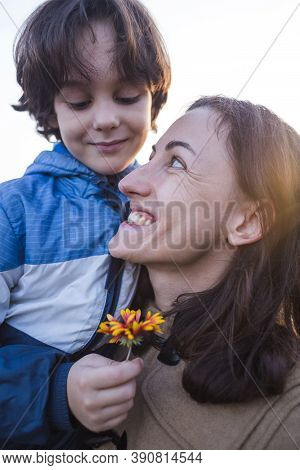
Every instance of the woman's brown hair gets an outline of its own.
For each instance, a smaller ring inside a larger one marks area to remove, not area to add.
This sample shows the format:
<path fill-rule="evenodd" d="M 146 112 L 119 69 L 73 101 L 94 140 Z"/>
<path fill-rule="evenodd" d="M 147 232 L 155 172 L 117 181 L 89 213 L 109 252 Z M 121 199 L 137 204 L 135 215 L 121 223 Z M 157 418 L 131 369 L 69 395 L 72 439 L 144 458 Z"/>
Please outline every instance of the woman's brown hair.
<path fill-rule="evenodd" d="M 19 111 L 28 111 L 36 119 L 38 132 L 48 138 L 52 135 L 61 140 L 59 129 L 51 127 L 49 123 L 54 115 L 54 97 L 71 74 L 76 73 L 88 80 L 92 65 L 83 61 L 81 52 L 77 46 L 77 38 L 86 29 L 90 29 L 92 40 L 96 40 L 92 26 L 96 20 L 109 20 L 116 32 L 116 43 L 115 58 L 120 80 L 147 84 L 152 94 L 152 127 L 155 128 L 155 120 L 161 108 L 166 103 L 171 77 L 169 59 L 161 36 L 147 9 L 137 0 L 48 0 L 35 10 L 24 24 L 15 44 L 15 60 L 17 72 L 17 80 L 23 91 L 18 105 L 12 106 Z"/>
<path fill-rule="evenodd" d="M 183 386 L 196 401 L 217 403 L 248 401 L 258 397 L 282 393 L 288 374 L 298 357 L 300 326 L 299 220 L 300 216 L 300 137 L 293 129 L 265 107 L 246 102 L 219 96 L 201 98 L 192 105 L 188 111 L 207 106 L 216 112 L 218 117 L 217 132 L 225 128 L 228 133 L 227 145 L 229 154 L 233 161 L 240 188 L 249 199 L 256 202 L 264 229 L 263 238 L 255 243 L 238 247 L 230 266 L 220 282 L 208 291 L 180 296 L 169 313 L 175 316 L 168 345 L 174 347 L 186 362 L 183 378 Z"/>

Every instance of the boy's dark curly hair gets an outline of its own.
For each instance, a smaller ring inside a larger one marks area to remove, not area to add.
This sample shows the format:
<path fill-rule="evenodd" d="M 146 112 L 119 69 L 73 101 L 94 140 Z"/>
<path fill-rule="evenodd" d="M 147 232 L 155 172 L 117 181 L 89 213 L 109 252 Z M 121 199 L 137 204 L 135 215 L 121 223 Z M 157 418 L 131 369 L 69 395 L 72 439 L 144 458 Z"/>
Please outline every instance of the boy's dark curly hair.
<path fill-rule="evenodd" d="M 17 80 L 23 91 L 19 104 L 12 107 L 18 111 L 27 111 L 37 120 L 37 131 L 48 139 L 53 135 L 60 141 L 60 130 L 52 127 L 50 123 L 55 114 L 54 107 L 54 98 L 71 74 L 77 73 L 87 80 L 93 65 L 83 61 L 82 55 L 77 43 L 78 36 L 86 29 L 90 30 L 92 39 L 94 42 L 93 22 L 100 20 L 109 20 L 116 33 L 116 41 L 115 60 L 120 79 L 136 83 L 147 83 L 152 93 L 152 127 L 155 128 L 155 120 L 161 108 L 166 102 L 171 79 L 169 59 L 161 36 L 153 20 L 145 7 L 137 0 L 48 0 L 35 10 L 24 24 L 16 40 L 14 54 L 17 72 Z"/>

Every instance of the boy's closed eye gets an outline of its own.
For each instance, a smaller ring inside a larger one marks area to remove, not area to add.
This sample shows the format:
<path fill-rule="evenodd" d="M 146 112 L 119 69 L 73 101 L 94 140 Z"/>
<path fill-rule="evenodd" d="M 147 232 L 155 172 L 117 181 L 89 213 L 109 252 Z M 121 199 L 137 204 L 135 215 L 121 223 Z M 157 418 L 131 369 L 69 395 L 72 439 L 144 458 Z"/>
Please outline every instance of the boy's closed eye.
<path fill-rule="evenodd" d="M 115 97 L 115 100 L 119 102 L 119 103 L 126 104 L 133 104 L 139 101 L 140 97 L 140 95 L 135 95 L 137 96 L 125 96 Z"/>
<path fill-rule="evenodd" d="M 97 99 L 98 92 L 92 82 L 76 82 L 72 81 L 64 85 L 60 93 L 63 100 L 71 109 L 78 110 L 83 110 L 87 108 Z M 111 89 L 111 99 L 117 103 L 127 105 L 136 104 L 147 90 L 145 86 L 140 84 L 134 85 L 124 82 L 116 82 Z"/>
<path fill-rule="evenodd" d="M 82 101 L 74 102 L 66 101 L 66 104 L 71 108 L 75 110 L 82 110 L 86 108 L 90 105 L 91 101 L 92 100 L 85 100 L 87 101 Z"/>
<path fill-rule="evenodd" d="M 87 108 L 92 102 L 92 100 L 74 101 L 70 101 L 66 100 L 66 104 L 71 108 L 75 110 L 82 110 Z M 140 98 L 140 94 L 135 96 L 118 96 L 114 97 L 114 101 L 115 101 L 122 104 L 129 104 L 127 105 L 133 104 L 138 102 Z"/>
<path fill-rule="evenodd" d="M 59 96 L 60 100 L 66 104 L 66 105 L 72 109 L 79 110 L 84 109 L 90 105 L 92 101 L 92 95 L 91 97 L 89 93 L 87 93 L 82 90 L 74 89 L 74 87 L 66 86 L 60 92 Z"/>

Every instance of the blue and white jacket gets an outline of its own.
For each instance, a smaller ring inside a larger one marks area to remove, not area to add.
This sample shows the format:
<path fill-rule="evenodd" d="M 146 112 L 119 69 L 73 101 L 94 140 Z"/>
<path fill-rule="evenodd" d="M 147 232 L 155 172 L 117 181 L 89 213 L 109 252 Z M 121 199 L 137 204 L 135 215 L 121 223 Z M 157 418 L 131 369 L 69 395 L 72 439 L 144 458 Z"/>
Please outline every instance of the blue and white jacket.
<path fill-rule="evenodd" d="M 42 152 L 28 169 L 23 178 L 0 184 L 0 448 L 67 448 L 66 435 L 72 436 L 74 429 L 70 420 L 66 391 L 67 376 L 74 359 L 94 349 L 99 340 L 96 331 L 100 321 L 109 313 L 114 313 L 130 304 L 136 286 L 138 271 L 134 265 L 116 260 L 109 255 L 107 246 L 109 241 L 118 229 L 127 200 L 118 190 L 118 181 L 136 167 L 136 163 L 118 175 L 106 177 L 95 173 L 73 157 L 60 142 L 54 146 L 54 150 Z"/>

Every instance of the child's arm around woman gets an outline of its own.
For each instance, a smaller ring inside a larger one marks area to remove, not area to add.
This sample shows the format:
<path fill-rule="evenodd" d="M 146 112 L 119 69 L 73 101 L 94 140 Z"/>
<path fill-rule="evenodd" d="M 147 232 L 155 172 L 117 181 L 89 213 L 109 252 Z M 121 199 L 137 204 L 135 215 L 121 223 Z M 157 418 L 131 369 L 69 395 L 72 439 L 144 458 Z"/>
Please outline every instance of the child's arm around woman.
<path fill-rule="evenodd" d="M 132 405 L 135 392 L 135 377 L 141 372 L 142 362 L 137 360 L 131 362 L 119 363 L 96 354 L 87 355 L 75 363 L 72 362 L 72 357 L 59 350 L 46 345 L 16 329 L 5 322 L 11 299 L 11 294 L 24 273 L 22 249 L 12 225 L 16 221 L 10 221 L 4 209 L 0 206 L 0 236 L 2 247 L 0 254 L 0 372 L 1 379 L 0 396 L 0 446 L 7 449 L 12 448 L 45 448 L 45 442 L 50 442 L 53 429 L 63 439 L 67 431 L 72 432 L 81 423 L 90 431 L 98 433 L 109 429 L 123 421 Z M 74 425 L 72 415 L 80 422 Z M 9 193 L 9 183 L 6 187 Z"/>

